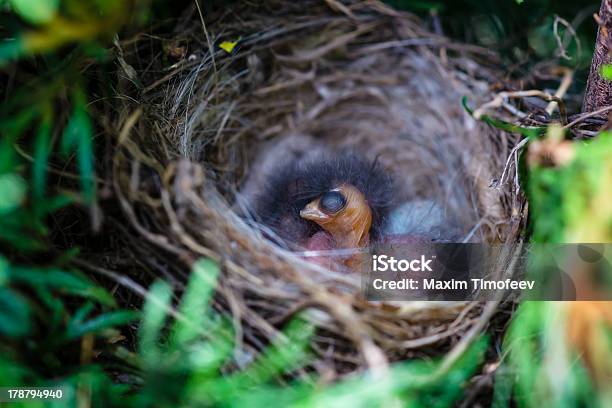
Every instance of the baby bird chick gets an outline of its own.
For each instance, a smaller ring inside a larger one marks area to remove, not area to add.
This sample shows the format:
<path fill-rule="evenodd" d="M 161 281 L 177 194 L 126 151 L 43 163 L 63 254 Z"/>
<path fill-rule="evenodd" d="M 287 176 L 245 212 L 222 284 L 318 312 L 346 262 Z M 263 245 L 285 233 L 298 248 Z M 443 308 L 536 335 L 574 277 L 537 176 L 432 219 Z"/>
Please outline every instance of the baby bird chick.
<path fill-rule="evenodd" d="M 362 248 L 381 238 L 384 224 L 389 210 L 393 204 L 394 192 L 394 181 L 376 162 L 371 162 L 353 153 L 342 152 L 335 154 L 321 154 L 301 162 L 283 164 L 271 175 L 263 193 L 257 197 L 255 212 L 262 223 L 268 226 L 289 245 L 308 250 L 324 250 Z M 350 265 L 354 259 L 350 257 L 344 260 L 345 265 Z"/>

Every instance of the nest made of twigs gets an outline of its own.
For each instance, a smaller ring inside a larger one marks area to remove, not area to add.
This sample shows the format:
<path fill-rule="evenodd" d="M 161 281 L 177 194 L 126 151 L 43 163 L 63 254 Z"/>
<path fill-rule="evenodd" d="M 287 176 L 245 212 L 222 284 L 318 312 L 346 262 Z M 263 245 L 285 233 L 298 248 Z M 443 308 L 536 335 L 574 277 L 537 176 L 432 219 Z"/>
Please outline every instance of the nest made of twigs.
<path fill-rule="evenodd" d="M 496 183 L 518 138 L 476 122 L 460 104 L 463 97 L 475 104 L 491 99 L 489 85 L 496 80 L 495 53 L 478 47 L 460 44 L 426 30 L 414 16 L 391 9 L 376 1 L 312 1 L 298 2 L 269 1 L 257 6 L 241 3 L 213 15 L 204 14 L 204 26 L 197 9 L 187 11 L 170 40 L 148 39 L 120 45 L 120 91 L 130 95 L 119 108 L 117 137 L 112 159 L 113 188 L 128 226 L 115 222 L 121 249 L 116 256 L 132 259 L 133 280 L 146 281 L 159 276 L 182 288 L 193 260 L 203 256 L 218 261 L 223 270 L 216 305 L 232 315 L 240 347 L 251 354 L 265 345 L 267 339 L 277 336 L 284 323 L 301 311 L 319 328 L 311 346 L 335 370 L 346 371 L 362 366 L 384 367 L 388 361 L 409 357 L 418 352 L 440 353 L 457 343 L 463 334 L 480 331 L 496 307 L 472 303 L 434 302 L 369 303 L 362 298 L 359 278 L 319 268 L 265 238 L 257 224 L 248 217 L 249 194 L 265 171 L 266 154 L 283 144 L 298 149 L 305 140 L 330 148 L 348 148 L 376 158 L 398 178 L 401 199 L 433 198 L 439 201 L 462 232 L 462 241 L 507 243 L 508 251 L 500 265 L 508 266 L 524 222 L 524 200 L 516 183 Z M 138 62 L 144 49 L 157 64 Z M 159 55 L 149 49 L 151 41 L 158 41 Z M 219 47 L 226 40 L 231 46 Z"/>

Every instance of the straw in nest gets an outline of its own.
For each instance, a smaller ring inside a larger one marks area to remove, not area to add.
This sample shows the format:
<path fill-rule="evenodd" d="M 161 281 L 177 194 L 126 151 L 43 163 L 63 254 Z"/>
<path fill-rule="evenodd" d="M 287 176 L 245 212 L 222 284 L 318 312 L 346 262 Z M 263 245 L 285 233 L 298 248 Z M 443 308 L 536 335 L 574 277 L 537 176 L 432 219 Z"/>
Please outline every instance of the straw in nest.
<path fill-rule="evenodd" d="M 460 104 L 463 97 L 475 104 L 491 99 L 488 85 L 496 80 L 495 55 L 492 51 L 457 43 L 425 30 L 413 15 L 397 12 L 376 1 L 337 2 L 312 0 L 298 3 L 270 1 L 261 6 L 244 5 L 207 18 L 203 27 L 195 9 L 179 23 L 175 40 L 189 48 L 184 58 L 162 73 L 141 69 L 140 78 L 149 84 L 137 97 L 137 103 L 126 103 L 119 112 L 120 132 L 113 159 L 114 189 L 129 228 L 117 223 L 118 232 L 138 267 L 150 273 L 132 277 L 140 281 L 159 275 L 181 288 L 190 264 L 200 256 L 217 260 L 224 270 L 216 305 L 232 315 L 243 352 L 255 353 L 290 319 L 301 311 L 320 328 L 311 344 L 328 365 L 344 373 L 364 365 L 381 370 L 388 362 L 426 352 L 452 350 L 447 357 L 451 362 L 470 339 L 483 329 L 498 304 L 436 302 L 368 303 L 360 295 L 360 277 L 336 273 L 311 264 L 266 239 L 257 224 L 244 215 L 273 158 L 315 145 L 324 149 L 349 148 L 378 159 L 399 180 L 401 200 L 432 199 L 443 204 L 447 214 L 460 229 L 463 242 L 501 242 L 508 246 L 499 268 L 509 268 L 524 218 L 524 201 L 516 183 L 495 184 L 517 139 L 476 122 Z M 231 53 L 217 47 L 221 41 L 239 41 Z"/>

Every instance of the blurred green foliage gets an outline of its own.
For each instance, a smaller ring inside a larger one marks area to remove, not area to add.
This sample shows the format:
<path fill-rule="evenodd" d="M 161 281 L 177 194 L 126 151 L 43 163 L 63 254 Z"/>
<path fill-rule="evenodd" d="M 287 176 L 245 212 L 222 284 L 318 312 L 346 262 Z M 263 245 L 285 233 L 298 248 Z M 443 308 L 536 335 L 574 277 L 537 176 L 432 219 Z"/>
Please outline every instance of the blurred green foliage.
<path fill-rule="evenodd" d="M 538 64 L 544 60 L 559 60 L 559 63 L 576 71 L 570 93 L 578 94 L 584 90 L 592 57 L 597 25 L 592 17 L 599 9 L 600 2 L 588 0 L 527 0 L 523 1 L 507 0 L 385 0 L 385 2 L 403 9 L 415 12 L 428 22 L 430 28 L 458 40 L 495 50 L 500 56 L 510 78 L 533 79 L 534 70 L 538 70 Z M 549 86 L 556 88 L 557 84 Z"/>
<path fill-rule="evenodd" d="M 598 378 L 602 372 L 612 373 L 612 332 L 605 313 L 612 305 L 603 301 L 601 306 L 593 307 L 576 302 L 540 302 L 528 301 L 520 305 L 505 336 L 503 351 L 507 359 L 497 372 L 494 403 L 498 407 L 506 407 L 513 401 L 521 407 L 538 408 L 545 401 L 547 406 L 563 407 L 608 406 L 612 403 L 612 394 L 600 384 L 609 384 L 609 378 Z M 524 176 L 530 207 L 531 242 L 536 244 L 557 243 L 612 243 L 612 132 L 606 131 L 591 140 L 568 142 L 559 126 L 551 126 L 545 138 L 533 138 L 528 145 L 527 168 Z M 571 257 L 554 259 L 537 248 L 530 255 L 530 274 L 538 280 L 547 279 L 541 273 L 560 273 L 560 269 L 572 271 Z M 572 325 L 578 327 L 580 337 L 585 336 L 584 345 L 592 350 L 578 350 L 574 340 L 568 340 Z M 608 283 L 612 277 L 597 275 L 601 285 Z M 587 362 L 593 363 L 592 358 L 597 360 L 597 371 L 587 367 Z M 567 311 L 573 308 L 579 311 L 570 317 Z M 581 323 L 570 319 L 585 319 Z"/>
<path fill-rule="evenodd" d="M 445 34 L 487 47 L 493 47 L 507 57 L 516 60 L 531 58 L 534 63 L 539 59 L 557 56 L 558 46 L 554 33 L 555 16 L 559 16 L 574 27 L 577 36 L 570 42 L 566 35 L 571 36 L 571 32 L 561 23 L 558 30 L 563 43 L 568 47 L 567 52 L 570 59 L 567 63 L 573 66 L 587 67 L 591 60 L 593 43 L 597 27 L 592 18 L 592 14 L 598 10 L 600 3 L 588 0 L 533 0 L 521 1 L 503 0 L 431 0 L 423 1 L 401 0 L 386 0 L 386 2 L 396 7 L 417 12 L 424 16 L 435 16 L 439 21 L 439 27 Z M 576 37 L 582 46 L 581 54 L 577 55 Z"/>
<path fill-rule="evenodd" d="M 0 44 L 0 66 L 18 58 L 40 53 L 48 53 L 67 45 L 76 45 L 83 50 L 91 46 L 99 46 L 98 40 L 110 37 L 133 18 L 137 21 L 142 20 L 147 2 L 134 0 L 93 0 L 84 2 L 76 0 L 10 0 L 2 2 L 21 20 L 11 21 L 13 38 Z"/>
<path fill-rule="evenodd" d="M 1 88 L 3 97 L 0 122 L 0 384 L 10 386 L 47 384 L 51 380 L 73 375 L 83 368 L 78 349 L 88 335 L 107 339 L 117 335 L 119 327 L 135 320 L 140 314 L 136 311 L 118 310 L 114 297 L 101 285 L 67 264 L 75 252 L 57 253 L 50 241 L 49 217 L 68 205 L 81 204 L 93 209 L 96 197 L 93 143 L 95 139 L 94 128 L 89 111 L 89 79 L 85 68 L 93 62 L 104 63 L 103 59 L 92 60 L 91 48 L 103 49 L 116 30 L 130 18 L 134 4 L 122 1 L 99 1 L 95 2 L 10 0 L 1 2 L 0 24 L 3 40 L 0 46 Z M 58 189 L 50 177 L 51 173 L 65 177 L 71 176 L 78 180 L 73 189 Z"/>
<path fill-rule="evenodd" d="M 496 374 L 496 383 L 493 407 L 508 407 L 512 401 L 520 407 L 537 408 L 543 405 L 550 407 L 604 407 L 610 404 L 609 396 L 604 393 L 598 393 L 591 381 L 591 376 L 577 355 L 568 348 L 567 337 L 563 332 L 566 328 L 565 319 L 566 315 L 562 313 L 562 302 L 536 302 L 530 301 L 522 304 L 514 316 L 503 345 L 506 360 Z"/>
<path fill-rule="evenodd" d="M 308 345 L 314 328 L 300 318 L 288 324 L 283 334 L 258 357 L 241 370 L 233 370 L 236 350 L 232 322 L 226 317 L 215 312 L 210 306 L 219 270 L 210 260 L 200 260 L 194 264 L 191 279 L 178 307 L 172 307 L 172 289 L 161 280 L 152 285 L 143 308 L 139 332 L 138 348 L 135 353 L 118 346 L 112 351 L 122 366 L 123 376 L 130 380 L 122 383 L 113 382 L 100 364 L 83 365 L 78 370 L 61 375 L 62 370 L 52 365 L 53 375 L 46 379 L 21 362 L 24 356 L 34 353 L 41 354 L 42 364 L 49 364 L 44 358 L 59 360 L 56 356 L 59 347 L 84 336 L 95 334 L 107 341 L 118 334 L 114 328 L 137 318 L 136 312 L 116 311 L 89 318 L 94 303 L 86 302 L 66 320 L 62 303 L 51 303 L 58 315 L 54 326 L 49 328 L 52 336 L 45 339 L 45 350 L 23 350 L 10 343 L 4 345 L 8 352 L 0 354 L 0 385 L 61 387 L 67 397 L 56 406 L 133 407 L 220 406 L 226 407 L 313 406 L 343 406 L 360 407 L 385 406 L 390 403 L 413 407 L 446 407 L 463 393 L 463 384 L 474 372 L 482 358 L 487 342 L 483 339 L 475 344 L 447 371 L 441 372 L 436 362 L 397 363 L 387 374 L 372 375 L 367 373 L 327 387 L 317 386 L 317 378 L 307 371 L 285 386 L 275 383 L 277 379 L 302 367 L 309 361 Z M 27 337 L 33 345 L 41 345 L 34 340 L 30 325 L 28 300 L 3 295 L 0 301 L 8 306 L 0 312 L 0 334 L 8 338 Z M 38 285 L 47 284 L 78 295 L 89 294 L 95 299 L 92 285 L 69 274 L 58 271 Z M 46 276 L 43 272 L 29 271 L 31 278 Z M 104 293 L 98 293 L 99 299 L 108 300 Z"/>
<path fill-rule="evenodd" d="M 519 306 L 505 335 L 501 353 L 502 359 L 496 373 L 493 407 L 515 406 L 530 408 L 545 406 L 563 407 L 610 406 L 612 399 L 609 389 L 609 377 L 597 378 L 603 372 L 612 373 L 612 332 L 604 315 L 590 314 L 588 304 L 583 313 L 579 302 L 572 303 L 527 301 Z M 521 134 L 530 140 L 521 156 L 521 180 L 529 201 L 529 229 L 527 237 L 533 244 L 562 243 L 612 243 L 612 132 L 603 132 L 591 140 L 568 141 L 560 127 L 527 129 L 484 116 L 483 121 L 499 129 Z M 483 10 L 485 23 L 471 19 L 476 23 L 497 28 L 481 30 L 490 34 L 472 37 L 483 45 L 494 46 L 502 51 L 507 61 L 518 61 L 523 57 L 532 57 L 531 64 L 557 55 L 558 47 L 554 42 L 553 12 L 573 22 L 584 21 L 576 29 L 582 50 L 579 56 L 575 44 L 568 47 L 566 64 L 579 69 L 577 87 L 583 88 L 591 56 L 595 26 L 589 16 L 599 8 L 599 2 L 554 2 L 529 0 L 519 5 L 511 2 L 480 2 L 458 1 L 449 6 L 446 1 L 438 12 L 440 16 L 448 15 L 461 21 L 461 12 L 455 14 L 452 7 L 466 6 L 466 13 L 471 14 L 470 5 Z M 537 279 L 546 279 L 541 273 L 559 273 L 559 268 L 571 268 L 570 260 L 552 259 L 542 251 L 536 250 L 530 254 L 530 273 L 537 274 Z M 569 339 L 569 326 L 577 324 L 590 351 L 577 349 Z M 587 365 L 580 353 L 588 353 L 597 361 L 597 372 Z M 605 282 L 610 280 L 611 276 L 597 276 Z M 579 311 L 570 317 L 568 310 L 573 309 Z M 581 324 L 569 319 L 586 319 Z M 610 307 L 610 303 L 602 305 L 600 311 Z M 514 41 L 506 43 L 507 36 L 514 37 Z M 603 67 L 602 74 L 606 77 L 608 67 Z M 458 30 L 451 23 L 450 30 Z"/>
<path fill-rule="evenodd" d="M 49 377 L 63 375 L 79 368 L 78 352 L 66 357 L 66 350 L 76 349 L 83 336 L 96 333 L 108 335 L 136 317 L 137 312 L 116 310 L 115 300 L 109 292 L 77 270 L 66 268 L 65 255 L 55 253 L 50 245 L 48 218 L 58 210 L 70 204 L 81 203 L 92 206 L 95 200 L 93 140 L 94 134 L 87 107 L 87 81 L 82 72 L 83 59 L 88 57 L 79 41 L 94 41 L 94 34 L 74 31 L 68 36 L 61 30 L 76 22 L 77 9 L 83 9 L 83 5 L 72 6 L 67 2 L 60 5 L 58 1 L 18 1 L 3 2 L 2 29 L 5 38 L 0 46 L 0 66 L 4 66 L 2 86 L 4 100 L 0 116 L 0 274 L 0 381 L 2 385 L 39 384 Z M 75 153 L 80 191 L 58 190 L 49 185 L 49 169 L 69 168 Z M 49 54 L 65 44 L 71 46 L 57 55 Z M 19 65 L 6 65 L 18 57 L 24 58 Z M 48 260 L 38 264 L 33 259 Z M 91 20 L 83 19 L 82 25 Z"/>
<path fill-rule="evenodd" d="M 527 184 L 530 201 L 533 233 L 533 241 L 555 243 L 565 242 L 586 243 L 612 242 L 612 132 L 602 132 L 596 139 L 560 146 L 556 149 L 571 149 L 571 153 L 574 157 L 570 162 L 559 166 L 532 165 L 529 170 Z"/>
<path fill-rule="evenodd" d="M 9 3 L 17 14 L 26 20 L 34 24 L 41 24 L 50 22 L 57 12 L 59 5 L 59 0 L 48 0 L 44 1 L 28 0 L 9 0 Z"/>

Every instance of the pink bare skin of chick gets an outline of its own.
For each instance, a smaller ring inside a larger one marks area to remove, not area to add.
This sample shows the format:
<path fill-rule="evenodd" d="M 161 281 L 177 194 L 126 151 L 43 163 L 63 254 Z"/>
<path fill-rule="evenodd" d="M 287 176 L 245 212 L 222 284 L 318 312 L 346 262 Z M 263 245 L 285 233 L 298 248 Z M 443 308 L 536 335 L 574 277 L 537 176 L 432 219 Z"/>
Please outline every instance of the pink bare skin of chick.
<path fill-rule="evenodd" d="M 372 223 L 372 213 L 363 194 L 354 186 L 345 184 L 341 185 L 306 205 L 300 212 L 300 216 L 319 225 L 324 230 L 316 233 L 308 239 L 304 246 L 309 250 L 340 249 L 361 249 L 367 247 L 370 241 L 369 233 Z M 356 267 L 362 258 L 360 253 L 345 256 L 342 263 L 350 268 Z M 315 262 L 321 262 L 315 258 Z"/>

